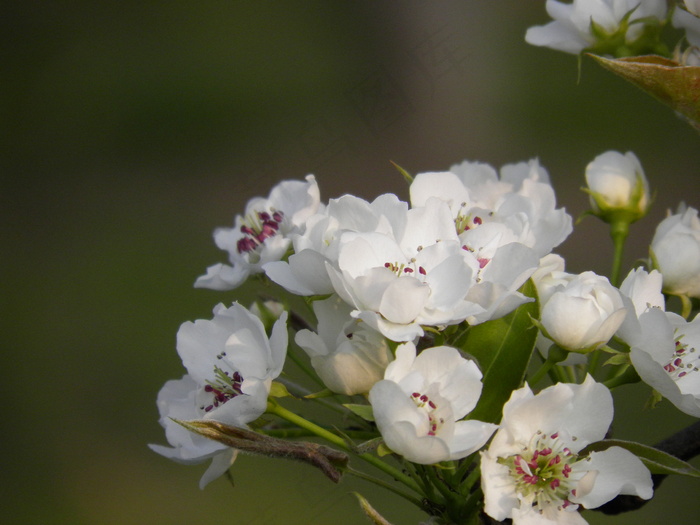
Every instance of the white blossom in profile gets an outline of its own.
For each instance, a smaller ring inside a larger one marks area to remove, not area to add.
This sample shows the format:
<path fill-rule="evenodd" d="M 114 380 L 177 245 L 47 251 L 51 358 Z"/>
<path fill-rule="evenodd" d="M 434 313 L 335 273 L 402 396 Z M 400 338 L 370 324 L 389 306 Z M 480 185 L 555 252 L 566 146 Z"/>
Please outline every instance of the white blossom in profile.
<path fill-rule="evenodd" d="M 248 201 L 244 215 L 235 216 L 234 228 L 217 228 L 214 233 L 214 239 L 217 246 L 229 253 L 229 264 L 217 264 L 209 267 L 206 274 L 196 280 L 195 287 L 219 290 L 229 290 L 238 287 L 252 274 L 262 273 L 265 264 L 283 259 L 291 245 L 290 235 L 304 231 L 306 220 L 321 208 L 319 189 L 313 175 L 308 175 L 305 181 L 283 181 L 273 188 L 268 198 L 257 197 Z"/>
<path fill-rule="evenodd" d="M 160 414 L 160 423 L 165 429 L 167 439 L 171 447 L 150 444 L 151 449 L 164 456 L 182 463 L 198 463 L 211 458 L 212 462 L 199 483 L 202 488 L 227 470 L 235 457 L 233 450 L 219 443 L 189 431 L 173 420 L 209 419 L 233 426 L 244 427 L 265 413 L 272 380 L 280 374 L 285 360 L 288 336 L 286 327 L 287 313 L 283 313 L 275 323 L 269 338 L 260 319 L 235 302 L 231 307 L 215 306 L 213 319 L 184 323 L 177 334 L 177 350 L 188 373 L 180 379 L 168 381 L 160 391 L 157 403 Z"/>
<path fill-rule="evenodd" d="M 620 292 L 627 311 L 625 319 L 615 335 L 631 346 L 642 336 L 643 332 L 640 320 L 641 316 L 652 308 L 665 310 L 665 301 L 662 291 L 662 275 L 656 270 L 648 272 L 642 268 L 636 268 L 631 271 L 620 286 Z"/>
<path fill-rule="evenodd" d="M 677 214 L 669 214 L 657 227 L 650 248 L 653 266 L 663 275 L 663 292 L 675 295 L 685 295 L 691 297 L 700 297 L 700 220 L 697 210 L 691 207 L 687 208 L 680 206 Z"/>
<path fill-rule="evenodd" d="M 310 357 L 312 366 L 327 388 L 334 392 L 348 395 L 368 393 L 372 386 L 383 378 L 386 367 L 393 359 L 393 355 L 385 338 L 378 332 L 372 329 L 360 320 L 351 317 L 352 308 L 336 296 L 314 302 L 313 307 L 318 322 L 317 333 L 306 329 L 298 331 L 294 340 Z"/>
<path fill-rule="evenodd" d="M 690 323 L 675 313 L 663 311 L 659 308 L 650 308 L 640 316 L 641 336 L 636 338 L 630 353 L 631 361 L 642 380 L 686 414 L 700 418 L 700 316 L 696 316 Z"/>
<path fill-rule="evenodd" d="M 645 27 L 652 20 L 658 22 L 665 19 L 667 10 L 667 0 L 575 0 L 571 3 L 565 3 L 554 0 L 546 0 L 546 10 L 553 20 L 546 25 L 532 27 L 527 30 L 525 39 L 529 44 L 546 47 L 573 54 L 578 54 L 598 43 L 599 37 L 592 28 L 594 22 L 604 33 L 611 35 L 620 30 L 627 16 L 627 28 L 624 38 L 626 44 L 631 44 L 641 36 Z"/>

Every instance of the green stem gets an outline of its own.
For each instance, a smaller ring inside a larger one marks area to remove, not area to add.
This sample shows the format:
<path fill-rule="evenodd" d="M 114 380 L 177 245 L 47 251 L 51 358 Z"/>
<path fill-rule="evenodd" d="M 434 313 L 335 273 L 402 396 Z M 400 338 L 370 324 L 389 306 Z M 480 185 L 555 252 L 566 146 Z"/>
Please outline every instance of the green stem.
<path fill-rule="evenodd" d="M 457 485 L 462 489 L 463 485 L 462 481 L 467 475 L 468 470 L 469 472 L 469 467 L 473 464 L 474 460 L 478 457 L 478 453 L 473 453 L 473 454 L 462 459 L 459 463 L 458 467 L 453 476 L 453 484 Z"/>
<path fill-rule="evenodd" d="M 455 495 L 450 489 L 447 485 L 444 479 L 440 478 L 437 473 L 437 467 L 428 465 L 429 466 L 425 466 L 425 470 L 433 486 L 435 486 L 442 495 L 444 500 L 448 502 L 455 499 Z"/>
<path fill-rule="evenodd" d="M 622 385 L 627 384 L 638 382 L 640 381 L 640 378 L 633 366 L 628 366 L 623 372 L 603 382 L 606 387 L 611 390 Z"/>
<path fill-rule="evenodd" d="M 681 301 L 682 307 L 681 316 L 687 320 L 690 315 L 692 311 L 692 302 L 688 295 L 683 294 L 678 296 Z"/>
<path fill-rule="evenodd" d="M 344 440 L 340 437 L 283 407 L 273 400 L 268 400 L 267 412 L 275 415 L 311 432 L 317 436 L 349 452 L 354 452 Z M 423 495 L 423 491 L 414 480 L 399 470 L 389 465 L 377 457 L 368 453 L 356 454 L 366 462 L 381 470 L 414 491 Z"/>
<path fill-rule="evenodd" d="M 624 245 L 629 232 L 629 223 L 622 221 L 611 223 L 610 234 L 612 238 L 614 247 L 613 262 L 611 277 L 610 281 L 613 286 L 619 286 L 622 263 L 622 258 Z"/>
<path fill-rule="evenodd" d="M 442 497 L 435 492 L 435 488 L 427 477 L 423 466 L 406 461 L 404 464 L 406 472 L 421 486 L 422 492 L 428 500 L 442 504 L 444 504 Z"/>
<path fill-rule="evenodd" d="M 385 481 L 349 467 L 346 468 L 347 473 L 364 480 L 375 484 L 409 501 L 426 512 L 430 512 L 424 505 L 421 499 L 417 498 L 411 494 L 408 493 L 401 490 L 389 483 Z"/>
<path fill-rule="evenodd" d="M 288 356 L 302 372 L 306 375 L 317 384 L 324 388 L 325 386 L 323 382 L 319 378 L 313 370 L 303 361 L 300 358 L 295 351 L 289 351 L 287 354 Z"/>
<path fill-rule="evenodd" d="M 269 429 L 263 428 L 258 430 L 259 432 L 272 437 L 281 438 L 279 439 L 289 438 L 293 439 L 307 437 L 315 435 L 311 431 L 301 428 L 273 428 Z M 348 430 L 344 433 L 349 437 L 361 440 L 369 440 L 377 436 L 375 433 L 367 431 L 362 431 Z"/>
<path fill-rule="evenodd" d="M 556 363 L 563 361 L 569 353 L 554 343 L 549 349 L 547 358 L 541 367 L 529 379 L 528 383 L 533 386 L 543 379 Z"/>
<path fill-rule="evenodd" d="M 480 478 L 480 464 L 478 463 L 469 474 L 462 484 L 460 485 L 460 489 L 461 493 L 465 496 L 470 493 L 472 488 L 474 484 L 478 482 Z"/>

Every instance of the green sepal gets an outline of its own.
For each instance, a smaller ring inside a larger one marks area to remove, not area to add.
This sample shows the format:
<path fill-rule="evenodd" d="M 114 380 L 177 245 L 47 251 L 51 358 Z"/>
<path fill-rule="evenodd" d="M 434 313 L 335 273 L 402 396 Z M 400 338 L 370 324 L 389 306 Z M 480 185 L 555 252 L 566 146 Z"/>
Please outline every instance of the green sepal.
<path fill-rule="evenodd" d="M 373 422 L 375 421 L 373 413 L 373 409 L 371 405 L 351 404 L 343 404 L 343 406 L 358 416 L 367 421 Z"/>
<path fill-rule="evenodd" d="M 358 500 L 361 507 L 366 516 L 370 519 L 370 521 L 376 525 L 391 525 L 391 523 L 379 514 L 362 495 L 356 492 L 352 492 Z"/>
<path fill-rule="evenodd" d="M 407 182 L 407 183 L 411 184 L 412 183 L 414 179 L 412 175 L 406 170 L 394 162 L 390 161 L 395 168 L 397 169 Z"/>
<path fill-rule="evenodd" d="M 584 455 L 591 452 L 597 452 L 606 450 L 611 447 L 615 446 L 623 448 L 636 455 L 642 461 L 652 474 L 674 474 L 692 477 L 696 478 L 700 478 L 700 471 L 686 462 L 672 455 L 650 446 L 628 441 L 612 439 L 606 439 L 589 445 L 582 450 L 579 454 Z"/>
<path fill-rule="evenodd" d="M 539 304 L 534 283 L 529 279 L 520 290 L 524 295 L 536 299 L 532 302 L 524 303 L 509 315 L 474 326 L 467 332 L 461 349 L 477 361 L 483 374 L 483 385 L 482 394 L 476 407 L 468 417 L 482 421 L 494 423 L 500 422 L 503 406 L 513 391 L 521 386 L 534 348 L 538 331 L 531 320 L 539 317 Z"/>
<path fill-rule="evenodd" d="M 286 397 L 293 397 L 284 384 L 276 381 L 272 381 L 270 390 L 269 397 L 279 398 Z"/>
<path fill-rule="evenodd" d="M 318 392 L 312 393 L 304 396 L 304 399 L 316 399 L 321 398 L 330 397 L 335 395 L 335 393 L 329 389 L 325 389 Z"/>
<path fill-rule="evenodd" d="M 377 447 L 376 451 L 378 456 L 381 457 L 388 455 L 394 454 L 394 452 L 382 441 Z"/>
<path fill-rule="evenodd" d="M 663 400 L 663 396 L 657 391 L 653 389 L 650 396 L 647 400 L 645 404 L 645 409 L 654 409 Z"/>

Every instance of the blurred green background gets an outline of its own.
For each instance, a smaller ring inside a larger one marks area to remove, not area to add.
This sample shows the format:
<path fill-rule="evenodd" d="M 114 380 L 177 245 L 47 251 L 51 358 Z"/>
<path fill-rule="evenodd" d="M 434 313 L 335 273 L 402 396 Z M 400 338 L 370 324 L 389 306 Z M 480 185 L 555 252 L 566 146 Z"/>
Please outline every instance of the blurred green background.
<path fill-rule="evenodd" d="M 700 207 L 700 136 L 669 110 L 584 58 L 579 79 L 575 57 L 525 44 L 525 28 L 547 22 L 543 2 L 510 0 L 428 1 L 183 2 L 41 2 L 30 0 L 3 4 L 0 37 L 1 201 L 3 312 L 0 339 L 5 357 L 0 385 L 3 401 L 1 498 L 3 523 L 126 524 L 186 524 L 212 521 L 245 524 L 352 524 L 365 522 L 350 492 L 359 489 L 395 524 L 416 524 L 422 516 L 385 492 L 348 478 L 335 487 L 310 466 L 243 456 L 234 467 L 235 489 L 222 478 L 201 492 L 196 486 L 205 466 L 182 467 L 148 450 L 147 443 L 165 443 L 154 400 L 163 383 L 184 373 L 173 344 L 180 322 L 208 317 L 217 301 L 251 300 L 249 289 L 223 294 L 191 287 L 209 264 L 225 260 L 210 238 L 215 226 L 228 226 L 250 197 L 266 194 L 278 180 L 316 174 L 325 200 L 349 192 L 369 199 L 388 190 L 406 198 L 406 188 L 390 160 L 413 172 L 444 169 L 466 158 L 499 165 L 537 157 L 549 170 L 560 202 L 575 218 L 588 207 L 581 187 L 585 165 L 605 150 L 635 151 L 658 194 L 653 212 L 634 227 L 626 263 L 644 256 L 657 222 L 681 200 Z M 641 413 L 648 391 L 639 385 L 617 400 L 616 436 L 651 443 L 693 421 L 665 403 L 652 413 Z M 586 514 L 591 523 L 695 523 L 699 481 L 668 480 L 644 510 L 621 518 Z M 567 259 L 569 271 L 607 271 L 611 251 L 605 227 L 589 217 L 559 250 Z"/>

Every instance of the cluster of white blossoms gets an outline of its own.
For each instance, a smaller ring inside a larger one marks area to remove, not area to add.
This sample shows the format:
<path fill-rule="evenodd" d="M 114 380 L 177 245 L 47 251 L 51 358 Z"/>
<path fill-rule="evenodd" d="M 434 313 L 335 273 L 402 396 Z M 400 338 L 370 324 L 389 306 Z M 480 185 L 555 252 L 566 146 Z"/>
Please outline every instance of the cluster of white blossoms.
<path fill-rule="evenodd" d="M 677 5 L 666 0 L 573 0 L 572 4 L 553 0 L 546 0 L 546 10 L 553 20 L 547 24 L 529 28 L 525 37 L 527 42 L 533 45 L 546 47 L 572 54 L 587 52 L 603 55 L 619 57 L 650 54 L 666 54 L 666 48 L 659 38 L 662 31 L 669 22 L 675 27 L 685 32 L 687 47 L 684 52 L 675 54 L 681 63 L 693 66 L 700 65 L 700 3 L 696 0 L 680 0 Z"/>
<path fill-rule="evenodd" d="M 537 299 L 536 345 L 548 365 L 578 366 L 585 371 L 588 356 L 618 341 L 639 376 L 683 412 L 700 417 L 700 319 L 691 322 L 665 309 L 664 293 L 700 298 L 700 222 L 695 209 L 683 207 L 660 224 L 650 245 L 651 270 L 633 269 L 619 288 L 595 272 L 566 273 L 564 259 L 550 252 L 572 233 L 572 218 L 558 205 L 547 173 L 537 160 L 503 166 L 499 173 L 489 165 L 466 161 L 443 172 L 422 173 L 410 178 L 410 203 L 388 193 L 371 202 L 349 195 L 322 204 L 316 179 L 280 182 L 266 198 L 252 199 L 233 228 L 215 230 L 215 242 L 229 254 L 229 264 L 211 266 L 195 285 L 224 291 L 240 285 L 254 273 L 311 302 L 306 327 L 296 326 L 294 340 L 328 394 L 362 401 L 364 418 L 383 441 L 385 449 L 413 464 L 431 466 L 480 456 L 484 512 L 497 520 L 512 518 L 515 524 L 586 523 L 576 510 L 597 507 L 621 494 L 652 497 L 650 472 L 634 454 L 617 446 L 593 453 L 583 449 L 604 438 L 614 415 L 609 389 L 585 372 L 580 383 L 558 382 L 535 395 L 526 381 L 507 391 L 499 419 L 482 420 L 470 416 L 483 398 L 484 363 L 470 356 L 470 346 L 458 335 L 502 317 Z M 158 395 L 158 408 L 170 447 L 151 445 L 154 451 L 184 464 L 213 460 L 201 481 L 201 487 L 225 472 L 236 458 L 235 448 L 185 429 L 181 421 L 212 421 L 247 430 L 265 429 L 259 418 L 269 410 L 274 382 L 283 371 L 288 348 L 288 313 L 280 302 L 250 309 L 236 304 L 216 306 L 212 319 L 184 323 L 177 334 L 177 349 L 187 372 L 181 379 L 168 381 Z M 622 217 L 631 222 L 646 214 L 650 201 L 648 182 L 635 154 L 609 151 L 595 158 L 585 170 L 592 213 L 613 224 Z M 529 280 L 536 286 L 537 298 L 523 294 L 523 285 Z"/>
<path fill-rule="evenodd" d="M 591 214 L 609 224 L 615 252 L 610 278 L 588 271 L 569 273 L 564 258 L 552 252 L 573 233 L 572 218 L 558 205 L 547 172 L 536 159 L 496 168 L 468 160 L 443 171 L 404 175 L 410 185 L 408 203 L 389 193 L 370 201 L 349 195 L 323 202 L 315 176 L 281 182 L 265 197 L 252 198 L 231 227 L 215 229 L 214 242 L 229 255 L 226 262 L 210 266 L 194 286 L 221 291 L 234 290 L 255 275 L 267 299 L 247 308 L 237 303 L 215 306 L 212 319 L 183 323 L 177 335 L 177 349 L 187 373 L 164 384 L 156 401 L 169 446 L 150 445 L 155 452 L 184 464 L 212 461 L 200 481 L 201 488 L 229 470 L 239 451 L 300 460 L 315 466 L 336 483 L 344 472 L 387 487 L 388 481 L 347 465 L 350 456 L 386 473 L 399 486 L 390 488 L 443 525 L 478 522 L 477 515 L 520 525 L 585 524 L 581 509 L 595 509 L 623 494 L 649 500 L 654 491 L 649 464 L 659 473 L 693 471 L 691 466 L 653 447 L 607 438 L 614 416 L 611 389 L 640 380 L 650 386 L 652 402 L 665 399 L 686 414 L 700 418 L 700 317 L 689 320 L 700 296 L 700 220 L 697 210 L 684 204 L 660 222 L 649 242 L 648 261 L 623 277 L 621 253 L 630 225 L 647 214 L 652 199 L 641 161 L 631 152 L 606 151 L 584 168 Z M 527 42 L 576 54 L 586 52 L 617 57 L 655 53 L 671 56 L 658 36 L 669 24 L 685 31 L 687 40 L 676 50 L 676 67 L 687 71 L 700 64 L 700 1 L 632 0 L 546 0 L 552 23 L 527 30 Z M 303 403 L 334 410 L 329 420 L 312 421 L 303 414 Z M 362 508 L 377 524 L 387 522 L 361 497 Z M 324 445 L 297 439 L 306 437 L 323 439 Z M 680 302 L 680 315 L 670 310 Z M 304 305 L 292 312 L 288 304 Z"/>

